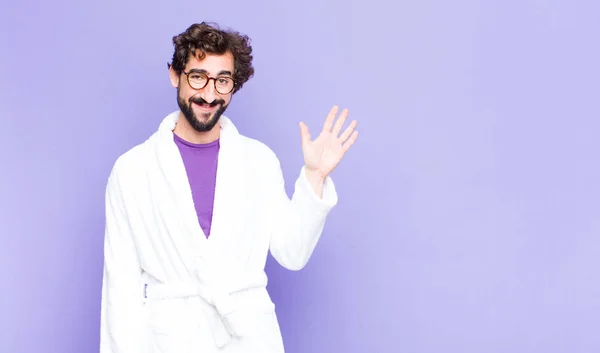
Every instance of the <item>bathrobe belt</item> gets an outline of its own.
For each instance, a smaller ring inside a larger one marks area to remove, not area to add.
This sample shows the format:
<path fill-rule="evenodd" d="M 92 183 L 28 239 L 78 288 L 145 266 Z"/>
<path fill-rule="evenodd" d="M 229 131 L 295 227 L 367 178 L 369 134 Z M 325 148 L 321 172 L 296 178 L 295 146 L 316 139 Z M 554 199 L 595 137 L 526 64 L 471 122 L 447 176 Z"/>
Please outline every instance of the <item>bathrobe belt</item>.
<path fill-rule="evenodd" d="M 199 297 L 209 305 L 210 309 L 205 311 L 209 318 L 216 345 L 220 348 L 226 345 L 233 337 L 242 337 L 247 326 L 252 324 L 247 322 L 247 316 L 240 310 L 253 308 L 249 307 L 258 304 L 244 300 L 244 292 L 254 289 L 266 288 L 267 282 L 267 277 L 263 270 L 255 274 L 239 276 L 240 281 L 234 281 L 231 286 L 223 287 L 215 284 L 218 283 L 187 282 L 146 284 L 145 289 L 145 296 L 147 300 L 157 300 L 174 299 L 190 297 Z"/>

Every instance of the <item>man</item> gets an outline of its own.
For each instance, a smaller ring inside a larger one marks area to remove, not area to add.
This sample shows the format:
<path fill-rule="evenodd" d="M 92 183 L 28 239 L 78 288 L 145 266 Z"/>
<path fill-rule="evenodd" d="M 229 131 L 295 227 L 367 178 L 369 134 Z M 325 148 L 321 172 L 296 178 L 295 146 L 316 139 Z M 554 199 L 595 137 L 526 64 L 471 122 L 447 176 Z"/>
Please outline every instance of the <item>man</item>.
<path fill-rule="evenodd" d="M 311 255 L 322 232 L 327 214 L 337 202 L 337 196 L 330 174 L 357 138 L 356 120 L 341 132 L 349 111 L 344 110 L 336 120 L 337 106 L 330 111 L 319 136 L 312 141 L 306 124 L 300 123 L 301 144 L 305 162 L 296 181 L 294 194 L 291 200 L 287 196 L 278 158 L 266 145 L 240 134 L 230 119 L 223 115 L 233 96 L 253 74 L 252 49 L 246 36 L 203 23 L 193 25 L 173 39 L 175 49 L 169 69 L 171 83 L 176 88 L 179 110 L 166 116 L 154 134 L 118 158 L 109 176 L 106 192 L 106 222 L 101 320 L 101 353 L 183 353 L 238 352 L 282 353 L 284 349 L 273 303 L 266 289 L 267 279 L 264 269 L 268 251 L 285 269 L 296 270 L 303 268 Z"/>

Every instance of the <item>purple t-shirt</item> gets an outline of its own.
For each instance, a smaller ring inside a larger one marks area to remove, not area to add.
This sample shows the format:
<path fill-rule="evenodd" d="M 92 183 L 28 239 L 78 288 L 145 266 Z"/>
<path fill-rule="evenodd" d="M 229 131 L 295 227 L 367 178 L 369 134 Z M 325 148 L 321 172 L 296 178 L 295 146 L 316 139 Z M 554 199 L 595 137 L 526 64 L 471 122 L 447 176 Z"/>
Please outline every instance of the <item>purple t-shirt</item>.
<path fill-rule="evenodd" d="M 191 189 L 193 200 L 200 225 L 203 230 L 207 238 L 210 234 L 211 224 L 212 219 L 217 168 L 219 147 L 219 140 L 206 144 L 195 144 L 184 140 L 174 133 L 174 140 L 180 151 L 187 174 Z"/>

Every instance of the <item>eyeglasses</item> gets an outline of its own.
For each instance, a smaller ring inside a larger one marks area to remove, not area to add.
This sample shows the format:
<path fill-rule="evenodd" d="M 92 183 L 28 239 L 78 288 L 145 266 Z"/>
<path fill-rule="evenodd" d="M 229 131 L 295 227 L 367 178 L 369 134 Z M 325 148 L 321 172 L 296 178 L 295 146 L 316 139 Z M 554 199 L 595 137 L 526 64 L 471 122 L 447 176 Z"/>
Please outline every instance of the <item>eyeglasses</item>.
<path fill-rule="evenodd" d="M 204 73 L 192 71 L 188 73 L 184 71 L 181 71 L 186 75 L 188 84 L 194 89 L 198 90 L 202 89 L 207 85 L 210 80 L 214 80 L 214 86 L 216 91 L 221 94 L 228 94 L 233 91 L 235 85 L 235 81 L 231 77 L 223 76 L 215 77 L 217 78 L 210 77 Z"/>

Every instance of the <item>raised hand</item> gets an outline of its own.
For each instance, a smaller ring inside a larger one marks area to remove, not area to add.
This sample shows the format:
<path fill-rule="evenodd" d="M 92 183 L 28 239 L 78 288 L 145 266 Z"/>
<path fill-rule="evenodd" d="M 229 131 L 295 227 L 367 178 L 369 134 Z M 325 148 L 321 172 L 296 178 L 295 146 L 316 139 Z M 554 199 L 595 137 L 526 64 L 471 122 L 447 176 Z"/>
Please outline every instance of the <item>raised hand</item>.
<path fill-rule="evenodd" d="M 336 121 L 336 117 L 339 108 L 335 105 L 330 111 L 325 120 L 322 130 L 319 135 L 315 140 L 311 140 L 310 132 L 305 123 L 299 122 L 302 142 L 302 149 L 307 172 L 314 173 L 324 180 L 337 166 L 351 146 L 354 144 L 358 137 L 358 133 L 355 129 L 358 123 L 354 119 L 340 136 L 341 130 L 348 117 L 348 110 L 344 109 Z"/>

